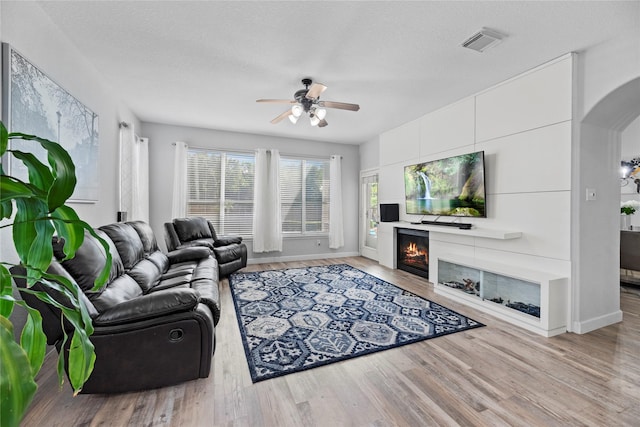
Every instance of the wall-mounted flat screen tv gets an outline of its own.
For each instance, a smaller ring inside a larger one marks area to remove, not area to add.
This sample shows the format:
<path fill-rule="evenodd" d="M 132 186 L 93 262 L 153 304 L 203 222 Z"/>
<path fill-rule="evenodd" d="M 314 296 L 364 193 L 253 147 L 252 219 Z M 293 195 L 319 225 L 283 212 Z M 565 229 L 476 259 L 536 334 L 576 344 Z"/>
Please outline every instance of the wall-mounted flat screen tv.
<path fill-rule="evenodd" d="M 484 152 L 480 151 L 408 166 L 404 167 L 404 176 L 406 207 L 406 214 L 475 217 L 486 217 L 485 201 Z"/>

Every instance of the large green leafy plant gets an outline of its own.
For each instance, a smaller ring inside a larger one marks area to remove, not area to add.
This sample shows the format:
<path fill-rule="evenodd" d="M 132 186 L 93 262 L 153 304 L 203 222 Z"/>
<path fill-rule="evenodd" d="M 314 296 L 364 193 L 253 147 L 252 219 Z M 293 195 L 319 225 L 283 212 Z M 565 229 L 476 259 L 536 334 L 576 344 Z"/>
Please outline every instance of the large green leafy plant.
<path fill-rule="evenodd" d="M 76 283 L 46 272 L 54 256 L 51 241 L 54 234 L 65 239 L 64 252 L 67 259 L 72 258 L 84 239 L 85 230 L 98 239 L 105 249 L 106 261 L 102 274 L 96 281 L 94 290 L 99 289 L 108 279 L 111 261 L 107 243 L 98 236 L 90 225 L 80 219 L 74 210 L 65 204 L 73 192 L 76 184 L 75 167 L 68 152 L 59 144 L 40 137 L 18 133 L 8 133 L 4 123 L 0 122 L 0 155 L 4 161 L 9 156 L 23 163 L 28 171 L 28 180 L 7 175 L 0 164 L 0 228 L 12 227 L 13 246 L 24 269 L 27 288 L 23 290 L 61 311 L 63 319 L 73 326 L 68 354 L 60 351 L 58 363 L 58 375 L 61 386 L 65 376 L 65 365 L 74 394 L 78 393 L 91 374 L 96 356 L 90 338 L 94 330 L 86 308 L 79 298 L 80 289 Z M 42 367 L 46 349 L 46 337 L 43 331 L 41 313 L 12 296 L 12 273 L 8 269 L 16 263 L 0 260 L 0 426 L 17 426 L 24 415 L 37 389 L 34 378 Z M 10 150 L 8 142 L 13 139 L 33 140 L 47 152 L 48 165 L 40 161 L 32 153 Z M 25 310 L 28 317 L 19 338 L 14 337 L 14 326 L 9 318 L 16 305 Z M 47 293 L 31 288 L 37 281 L 67 297 L 68 302 L 62 304 Z M 62 350 L 70 337 L 65 333 Z"/>

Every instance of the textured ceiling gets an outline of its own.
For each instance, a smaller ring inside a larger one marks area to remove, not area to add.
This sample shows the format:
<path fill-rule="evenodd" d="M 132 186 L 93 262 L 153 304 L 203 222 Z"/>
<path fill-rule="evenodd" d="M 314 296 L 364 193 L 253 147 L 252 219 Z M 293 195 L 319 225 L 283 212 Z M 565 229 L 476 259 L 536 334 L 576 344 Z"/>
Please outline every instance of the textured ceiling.
<path fill-rule="evenodd" d="M 568 52 L 582 50 L 616 37 L 640 33 L 640 2 L 522 1 L 385 1 L 314 1 L 290 2 L 190 1 L 165 1 L 39 2 L 42 8 L 94 66 L 113 89 L 142 121 L 156 122 L 278 136 L 356 144 L 369 140 L 378 134 L 472 94 Z M 258 98 L 292 98 L 304 76 L 329 86 L 320 99 L 356 103 L 362 107 L 359 112 L 328 110 L 326 128 L 312 127 L 302 118 L 295 126 L 286 120 L 274 125 L 269 122 L 286 109 L 286 105 L 255 103 Z M 459 47 L 463 41 L 484 26 L 508 35 L 501 45 L 481 53 Z"/>

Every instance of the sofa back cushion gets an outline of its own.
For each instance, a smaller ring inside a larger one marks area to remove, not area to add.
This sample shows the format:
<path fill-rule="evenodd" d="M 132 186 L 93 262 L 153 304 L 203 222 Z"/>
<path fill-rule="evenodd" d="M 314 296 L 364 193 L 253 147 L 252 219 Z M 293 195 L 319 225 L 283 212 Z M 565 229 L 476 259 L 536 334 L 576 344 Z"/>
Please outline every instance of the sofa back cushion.
<path fill-rule="evenodd" d="M 155 235 L 150 225 L 145 222 L 141 221 L 133 221 L 125 223 L 132 227 L 137 233 L 143 245 L 144 252 L 147 256 L 152 253 L 159 250 L 159 249 Z"/>
<path fill-rule="evenodd" d="M 85 230 L 84 241 L 72 259 L 64 260 L 65 256 L 63 251 L 64 239 L 54 237 L 53 242 L 54 255 L 84 292 L 86 293 L 92 289 L 106 262 L 106 253 L 101 243 Z M 112 263 L 108 281 L 109 283 L 124 273 L 124 267 L 117 250 L 114 244 L 108 236 L 102 231 L 96 229 L 96 233 L 108 243 L 112 257 Z"/>
<path fill-rule="evenodd" d="M 193 217 L 191 218 L 182 218 L 174 219 L 173 223 L 180 242 L 187 242 L 199 239 L 213 239 L 213 237 L 207 219 L 200 217 Z"/>
<path fill-rule="evenodd" d="M 147 259 L 155 264 L 158 268 L 161 273 L 165 273 L 170 267 L 170 262 L 166 254 L 165 254 L 159 250 L 150 254 Z"/>
<path fill-rule="evenodd" d="M 162 273 L 157 265 L 149 259 L 146 259 L 139 262 L 130 270 L 126 273 L 136 281 L 145 294 L 148 292 L 159 283 L 162 275 Z"/>
<path fill-rule="evenodd" d="M 98 228 L 107 234 L 116 247 L 122 261 L 125 271 L 129 271 L 139 262 L 145 258 L 143 243 L 135 229 L 130 225 L 123 223 L 114 223 Z"/>

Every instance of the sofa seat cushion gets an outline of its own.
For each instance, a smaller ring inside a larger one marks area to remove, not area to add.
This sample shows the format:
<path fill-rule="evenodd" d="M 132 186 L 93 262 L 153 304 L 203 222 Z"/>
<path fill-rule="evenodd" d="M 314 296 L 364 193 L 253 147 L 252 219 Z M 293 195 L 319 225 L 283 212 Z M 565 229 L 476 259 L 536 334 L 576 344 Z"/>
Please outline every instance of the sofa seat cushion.
<path fill-rule="evenodd" d="M 198 264 L 197 262 L 192 261 L 190 262 L 185 262 L 173 265 L 162 275 L 162 280 L 170 279 L 174 277 L 183 276 L 190 274 L 194 271 Z"/>
<path fill-rule="evenodd" d="M 99 291 L 95 292 L 84 292 L 100 314 L 117 305 L 143 295 L 142 289 L 132 277 L 126 274 L 123 274 L 110 282 Z"/>
<path fill-rule="evenodd" d="M 205 247 L 194 246 L 192 247 L 188 247 L 177 249 L 168 253 L 167 256 L 169 260 L 170 264 L 177 264 L 188 261 L 198 261 L 206 258 L 210 255 L 211 251 Z"/>
<path fill-rule="evenodd" d="M 161 292 L 167 289 L 179 287 L 189 287 L 195 290 L 200 299 L 200 302 L 208 306 L 212 313 L 214 318 L 214 326 L 219 321 L 220 315 L 220 304 L 218 266 L 216 259 L 210 254 L 208 257 L 197 261 L 186 262 L 174 265 L 163 275 L 160 281 L 151 291 L 151 293 Z"/>
<path fill-rule="evenodd" d="M 166 289 L 170 288 L 183 286 L 190 287 L 191 285 L 191 274 L 180 275 L 175 277 L 167 278 L 162 280 L 153 288 L 151 292 L 155 292 Z"/>
<path fill-rule="evenodd" d="M 205 247 L 211 250 L 215 247 L 214 241 L 210 238 L 208 239 L 197 239 L 185 242 L 181 244 L 178 248 L 199 247 Z"/>
<path fill-rule="evenodd" d="M 214 245 L 216 247 L 238 244 L 242 243 L 243 239 L 241 236 L 217 236 L 219 237 L 215 240 Z"/>

